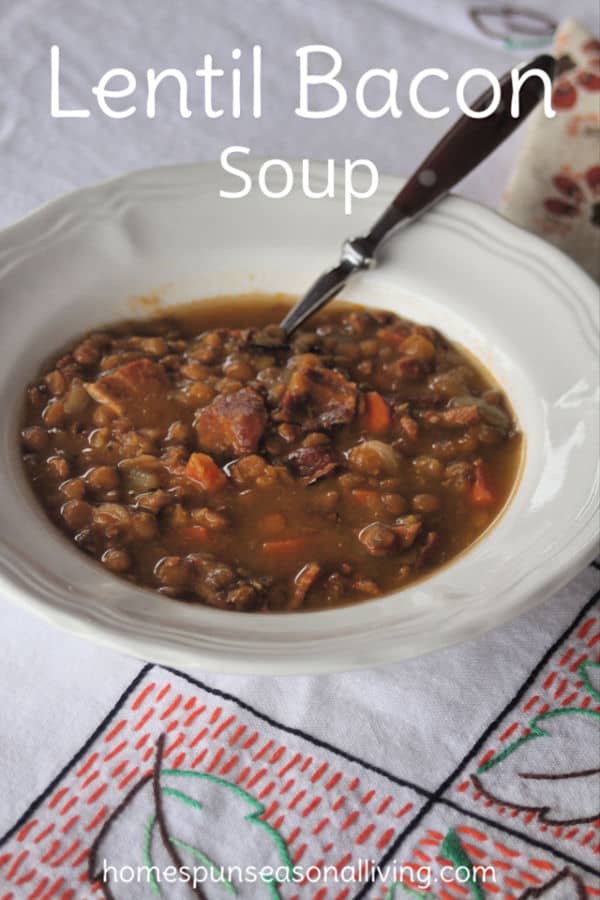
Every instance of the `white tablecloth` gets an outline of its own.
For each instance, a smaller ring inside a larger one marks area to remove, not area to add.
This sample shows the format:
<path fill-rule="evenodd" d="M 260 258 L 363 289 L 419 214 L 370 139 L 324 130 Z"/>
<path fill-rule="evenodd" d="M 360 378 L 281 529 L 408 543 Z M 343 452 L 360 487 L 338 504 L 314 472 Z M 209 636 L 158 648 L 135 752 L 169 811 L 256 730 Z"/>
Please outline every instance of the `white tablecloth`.
<path fill-rule="evenodd" d="M 144 860 L 144 811 L 130 803 L 121 816 L 110 817 L 149 767 L 161 734 L 166 733 L 165 766 L 219 776 L 200 782 L 204 825 L 191 814 L 195 795 L 176 812 L 182 835 L 208 855 L 226 847 L 226 862 L 270 861 L 277 853 L 305 863 L 392 859 L 439 868 L 442 856 L 457 866 L 456 843 L 471 862 L 492 862 L 498 883 L 473 897 L 566 899 L 598 896 L 598 742 L 600 610 L 593 598 L 599 572 L 590 566 L 556 596 L 515 622 L 465 645 L 386 669 L 326 677 L 280 679 L 172 673 L 87 644 L 4 602 L 0 605 L 0 835 L 0 898 L 88 898 L 92 893 L 86 874 L 92 840 L 119 866 Z M 364 68 L 398 66 L 404 85 L 424 66 L 445 67 L 451 76 L 431 100 L 451 103 L 457 76 L 472 65 L 501 72 L 535 50 L 484 34 L 471 20 L 466 2 L 384 0 L 279 1 L 255 0 L 175 0 L 169 3 L 104 0 L 0 0 L 0 226 L 61 193 L 133 168 L 217 157 L 224 146 L 242 143 L 261 156 L 371 157 L 382 171 L 406 174 L 448 124 L 448 120 L 426 122 L 407 110 L 401 120 L 368 121 L 352 108 L 333 120 L 307 121 L 295 117 L 298 45 L 332 44 L 343 54 L 345 83 L 354 84 Z M 180 119 L 173 104 L 161 106 L 154 122 L 140 114 L 123 121 L 108 120 L 96 110 L 88 119 L 52 119 L 49 114 L 49 46 L 61 46 L 63 105 L 92 105 L 91 85 L 110 67 L 127 66 L 141 76 L 147 67 L 177 66 L 191 77 L 206 51 L 227 68 L 231 49 L 260 42 L 264 56 L 264 115 L 206 121 L 197 105 L 191 120 Z M 495 206 L 514 155 L 518 134 L 463 184 L 464 194 Z M 384 897 L 383 881 L 371 885 L 285 885 L 281 897 Z M 594 5 L 583 0 L 549 4 L 528 0 L 527 6 L 558 18 L 570 13 L 594 28 Z M 246 812 L 258 801 L 282 845 L 266 829 L 237 826 L 235 802 Z M 469 889 L 456 880 L 430 887 L 433 897 L 467 899 Z M 151 887 L 113 885 L 113 897 L 153 896 Z M 161 888 L 164 896 L 187 898 L 189 885 Z M 239 896 L 263 897 L 257 886 L 244 885 Z M 207 897 L 227 896 L 223 888 L 205 887 Z M 150 793 L 136 794 L 152 807 Z M 235 796 L 222 782 L 239 786 Z"/>

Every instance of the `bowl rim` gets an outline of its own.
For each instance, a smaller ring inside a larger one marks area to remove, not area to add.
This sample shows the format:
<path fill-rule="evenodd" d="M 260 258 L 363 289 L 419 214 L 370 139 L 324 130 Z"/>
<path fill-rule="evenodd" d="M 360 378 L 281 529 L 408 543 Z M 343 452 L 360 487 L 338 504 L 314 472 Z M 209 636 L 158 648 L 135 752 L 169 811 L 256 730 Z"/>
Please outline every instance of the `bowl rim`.
<path fill-rule="evenodd" d="M 304 654 L 289 655 L 289 647 L 282 648 L 280 654 L 263 659 L 255 655 L 250 662 L 230 659 L 223 665 L 223 649 L 203 648 L 200 661 L 194 659 L 195 652 L 136 633 L 124 633 L 122 626 L 87 618 L 78 613 L 50 606 L 6 559 L 0 559 L 0 586 L 20 604 L 71 631 L 100 643 L 143 658 L 153 658 L 171 665 L 199 665 L 215 671 L 292 674 L 335 671 L 375 664 L 371 658 L 366 663 L 356 659 L 356 649 L 343 653 L 338 646 L 336 652 L 315 661 L 314 652 L 319 650 L 319 640 L 304 647 Z M 540 265 L 572 292 L 575 302 L 583 300 L 578 310 L 594 319 L 593 299 L 597 289 L 592 279 L 561 251 L 536 236 L 514 225 L 480 203 L 453 196 L 432 214 L 442 221 L 458 222 L 472 231 L 483 232 L 510 249 L 513 258 Z M 54 220 L 54 235 L 69 218 L 69 211 L 83 212 L 98 199 L 117 192 L 138 181 L 166 180 L 214 172 L 219 163 L 209 162 L 137 170 L 61 196 L 38 208 L 0 231 L 0 281 L 3 274 L 2 264 L 16 248 L 29 244 L 35 253 L 36 235 L 44 221 Z M 590 527 L 574 551 L 565 559 L 566 546 L 553 556 L 533 585 L 529 584 L 535 567 L 517 585 L 513 599 L 499 610 L 491 624 L 473 616 L 469 629 L 447 630 L 442 640 L 421 638 L 417 654 L 427 653 L 478 635 L 505 622 L 544 599 L 550 591 L 558 590 L 597 554 L 598 528 Z M 316 618 L 325 625 L 326 618 L 336 622 L 347 607 L 303 613 L 301 619 Z M 396 192 L 401 181 L 391 176 L 381 175 L 377 197 Z M 396 661 L 399 657 L 387 645 L 376 665 Z M 255 157 L 245 163 L 246 171 L 256 173 L 264 160 Z M 264 613 L 243 615 L 241 622 L 258 617 L 264 622 Z M 210 610 L 216 616 L 231 618 L 230 612 Z M 360 604 L 366 607 L 382 602 L 386 597 Z M 297 175 L 301 162 L 288 160 Z M 324 173 L 326 164 L 315 162 L 314 167 Z M 418 584 L 431 583 L 434 574 Z M 405 651 L 400 658 L 416 655 Z M 289 615 L 282 617 L 291 622 L 295 618 Z M 146 589 L 136 589 L 147 595 Z"/>

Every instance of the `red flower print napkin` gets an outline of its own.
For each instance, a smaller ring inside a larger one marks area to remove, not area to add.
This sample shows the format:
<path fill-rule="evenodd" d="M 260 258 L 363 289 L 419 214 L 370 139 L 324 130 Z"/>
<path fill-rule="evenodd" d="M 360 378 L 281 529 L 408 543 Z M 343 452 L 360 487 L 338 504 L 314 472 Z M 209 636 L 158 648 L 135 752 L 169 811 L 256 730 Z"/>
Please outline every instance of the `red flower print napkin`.
<path fill-rule="evenodd" d="M 535 232 L 553 243 L 571 256 L 596 279 L 600 281 L 600 42 L 573 19 L 568 19 L 558 28 L 554 42 L 554 54 L 561 59 L 562 74 L 556 80 L 553 96 L 554 119 L 547 118 L 541 107 L 535 111 L 499 210 L 516 224 Z"/>

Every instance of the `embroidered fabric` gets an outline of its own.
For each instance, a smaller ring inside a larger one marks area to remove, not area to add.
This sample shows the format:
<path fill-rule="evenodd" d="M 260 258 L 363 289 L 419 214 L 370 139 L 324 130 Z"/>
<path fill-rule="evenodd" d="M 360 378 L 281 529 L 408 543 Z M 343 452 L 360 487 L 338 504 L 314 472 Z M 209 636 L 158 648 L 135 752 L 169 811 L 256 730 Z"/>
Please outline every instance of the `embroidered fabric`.
<path fill-rule="evenodd" d="M 115 867 L 176 860 L 213 864 L 355 866 L 369 858 L 384 867 L 396 861 L 410 867 L 401 882 L 375 871 L 358 884 L 264 884 L 265 896 L 316 900 L 406 897 L 577 900 L 599 896 L 598 715 L 600 710 L 598 568 L 589 567 L 552 599 L 514 622 L 465 645 L 384 669 L 315 678 L 247 678 L 172 671 L 139 663 L 60 632 L 9 604 L 0 604 L 0 895 L 3 900 L 58 897 L 67 900 L 89 900 L 102 856 Z M 349 79 L 357 74 L 371 45 L 377 51 L 370 65 L 401 66 L 408 76 L 430 63 L 455 74 L 482 63 L 499 73 L 549 43 L 548 3 L 530 0 L 519 14 L 495 6 L 423 0 L 352 4 L 352 16 L 343 0 L 314 5 L 258 3 L 250 21 L 236 0 L 223 0 L 217 5 L 180 0 L 175 17 L 165 4 L 128 3 L 58 0 L 24 0 L 3 10 L 0 49 L 5 77 L 0 112 L 1 224 L 6 224 L 54 195 L 132 168 L 218 156 L 224 144 L 251 144 L 254 154 L 345 158 L 349 148 L 374 158 L 382 171 L 408 172 L 428 144 L 422 121 L 407 111 L 400 122 L 381 120 L 373 147 L 374 124 L 349 110 L 330 127 L 295 118 L 296 47 L 314 36 L 342 51 Z M 77 106 L 100 73 L 112 65 L 195 67 L 205 49 L 223 57 L 239 44 L 248 51 L 257 36 L 256 22 L 266 56 L 264 89 L 272 103 L 259 124 L 248 117 L 198 130 L 165 107 L 154 120 L 57 122 L 49 119 L 47 81 L 50 43 L 60 43 L 65 68 L 64 103 Z M 517 135 L 463 185 L 466 195 L 495 206 L 522 136 Z M 422 888 L 415 882 L 418 866 L 427 866 L 438 879 L 442 865 L 466 869 L 468 879 Z M 130 900 L 157 895 L 152 884 L 113 883 L 104 895 Z M 591 26 L 591 6 L 584 0 L 555 0 L 550 18 L 574 14 Z M 164 897 L 202 897 L 188 885 L 161 886 Z M 474 864 L 494 866 L 497 884 L 472 877 Z M 546 196 L 573 205 L 562 180 Z M 235 884 L 239 896 L 257 898 L 257 886 Z M 231 892 L 204 886 L 210 900 Z M 451 98 L 442 85 L 439 106 Z"/>

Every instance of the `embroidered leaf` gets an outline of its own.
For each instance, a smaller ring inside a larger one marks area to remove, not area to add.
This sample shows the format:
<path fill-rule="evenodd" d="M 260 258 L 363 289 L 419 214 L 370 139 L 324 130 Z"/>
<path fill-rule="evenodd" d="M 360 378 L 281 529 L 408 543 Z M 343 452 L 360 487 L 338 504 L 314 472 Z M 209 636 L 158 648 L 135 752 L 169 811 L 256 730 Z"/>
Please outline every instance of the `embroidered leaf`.
<path fill-rule="evenodd" d="M 180 848 L 186 851 L 199 861 L 215 879 L 221 881 L 226 888 L 235 896 L 238 894 L 230 880 L 225 875 L 221 875 L 218 865 L 206 855 L 196 848 L 176 838 L 171 838 L 170 841 L 173 846 Z M 149 878 L 150 884 L 154 892 L 160 897 L 160 885 L 152 871 L 153 865 L 151 849 L 153 837 L 154 829 L 157 823 L 156 816 L 152 815 L 148 823 L 146 830 L 146 838 L 144 848 L 144 862 L 149 868 L 150 875 Z"/>
<path fill-rule="evenodd" d="M 450 829 L 446 835 L 442 844 L 441 855 L 451 861 L 454 865 L 456 869 L 466 870 L 470 873 L 468 882 L 462 881 L 463 884 L 468 884 L 474 900 L 484 900 L 484 893 L 479 883 L 476 878 L 471 860 L 463 847 L 457 834 L 454 829 Z"/>
<path fill-rule="evenodd" d="M 581 664 L 578 668 L 578 672 L 582 680 L 584 690 L 600 704 L 600 663 L 596 663 L 591 661 L 588 661 Z"/>
<path fill-rule="evenodd" d="M 579 875 L 572 872 L 567 868 L 565 868 L 544 885 L 534 888 L 529 888 L 519 898 L 519 900 L 586 900 L 588 895 L 584 884 Z"/>
<path fill-rule="evenodd" d="M 594 821 L 600 814 L 600 797 L 597 788 L 600 765 L 598 750 L 600 743 L 600 714 L 590 709 L 559 708 L 538 716 L 530 722 L 530 733 L 509 746 L 486 763 L 471 777 L 475 786 L 491 799 L 518 809 L 537 812 L 541 821 L 548 824 L 573 824 Z"/>
<path fill-rule="evenodd" d="M 468 886 L 474 900 L 485 900 L 485 895 L 483 889 L 477 880 L 472 863 L 461 842 L 455 830 L 451 828 L 444 838 L 441 849 L 441 856 L 451 862 L 455 868 L 461 870 L 461 884 Z M 404 894 L 417 900 L 436 900 L 435 894 L 427 893 L 414 889 L 400 880 L 391 885 L 386 895 L 386 900 L 401 900 L 397 893 L 400 889 Z"/>
<path fill-rule="evenodd" d="M 143 900 L 154 897 L 164 900 L 220 900 L 234 896 L 242 900 L 279 900 L 279 890 L 273 876 L 248 880 L 248 871 L 269 868 L 285 881 L 292 867 L 285 842 L 278 833 L 261 818 L 265 811 L 264 805 L 236 785 L 208 773 L 161 768 L 164 737 L 157 744 L 156 769 L 139 782 L 105 824 L 90 852 L 89 873 L 91 879 L 100 881 L 106 898 L 113 900 Z"/>

